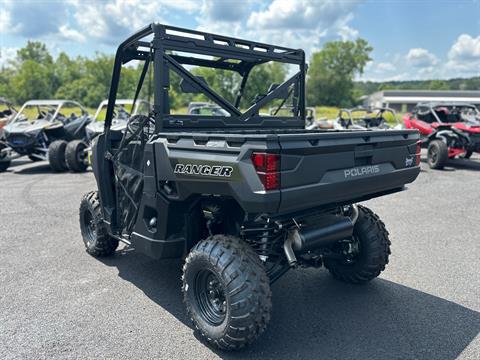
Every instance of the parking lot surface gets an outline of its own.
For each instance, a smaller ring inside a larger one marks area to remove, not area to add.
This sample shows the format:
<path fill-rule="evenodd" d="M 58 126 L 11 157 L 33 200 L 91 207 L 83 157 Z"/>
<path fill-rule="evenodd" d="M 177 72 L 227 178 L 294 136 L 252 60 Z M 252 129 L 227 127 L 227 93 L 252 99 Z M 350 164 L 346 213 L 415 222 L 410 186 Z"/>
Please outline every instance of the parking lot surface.
<path fill-rule="evenodd" d="M 364 286 L 347 285 L 336 281 L 323 269 L 293 270 L 272 286 L 273 310 L 271 322 L 265 334 L 248 349 L 232 353 L 213 350 L 198 340 L 185 314 L 180 288 L 181 264 L 180 260 L 154 261 L 130 249 L 121 248 L 113 258 L 98 260 L 85 253 L 78 226 L 78 209 L 81 195 L 96 187 L 92 173 L 78 174 L 52 174 L 46 162 L 34 163 L 17 160 L 7 172 L 0 175 L 0 359 L 29 358 L 130 359 L 235 359 L 239 358 L 264 359 L 480 359 L 480 159 L 478 155 L 473 161 L 455 160 L 443 171 L 430 170 L 424 163 L 418 180 L 407 191 L 366 202 L 386 223 L 392 242 L 392 254 L 389 265 L 381 277 Z"/>

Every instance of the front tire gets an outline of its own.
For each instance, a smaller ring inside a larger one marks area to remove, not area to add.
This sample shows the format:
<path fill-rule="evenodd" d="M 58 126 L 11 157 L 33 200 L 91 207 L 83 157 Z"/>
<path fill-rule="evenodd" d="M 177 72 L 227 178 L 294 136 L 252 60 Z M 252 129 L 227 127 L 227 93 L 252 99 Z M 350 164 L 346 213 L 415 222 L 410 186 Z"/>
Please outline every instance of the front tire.
<path fill-rule="evenodd" d="M 119 241 L 109 235 L 103 221 L 103 217 L 100 203 L 97 191 L 91 191 L 83 196 L 80 207 L 80 225 L 82 237 L 87 251 L 90 254 L 96 257 L 104 257 L 112 255 L 118 247 Z"/>
<path fill-rule="evenodd" d="M 329 258 L 325 258 L 325 266 L 334 277 L 344 282 L 357 284 L 367 282 L 377 277 L 385 268 L 388 263 L 390 253 L 390 244 L 389 235 L 385 225 L 375 213 L 366 207 L 359 205 L 358 208 L 359 213 L 353 231 L 353 240 L 351 248 L 355 250 L 353 254 L 345 252 L 345 259 Z"/>
<path fill-rule="evenodd" d="M 11 164 L 11 160 L 9 158 L 8 152 L 2 152 L 2 150 L 8 148 L 8 146 L 6 143 L 2 142 L 0 142 L 0 172 L 4 172 L 8 169 Z"/>
<path fill-rule="evenodd" d="M 55 172 L 62 172 L 68 169 L 66 164 L 65 157 L 65 151 L 67 144 L 67 142 L 63 140 L 55 140 L 49 145 L 48 150 L 48 159 L 51 169 Z"/>
<path fill-rule="evenodd" d="M 85 172 L 88 166 L 86 161 L 87 155 L 86 148 L 87 150 L 87 145 L 83 141 L 79 140 L 73 140 L 67 144 L 65 152 L 65 158 L 67 167 L 72 171 L 77 172 Z"/>
<path fill-rule="evenodd" d="M 254 341 L 265 329 L 270 319 L 271 303 L 271 294 L 268 277 L 258 256 L 249 245 L 236 237 L 223 235 L 215 235 L 200 242 L 190 251 L 183 268 L 183 290 L 187 313 L 192 320 L 196 328 L 207 342 L 221 349 L 233 350 L 241 348 Z"/>
<path fill-rule="evenodd" d="M 428 165 L 433 169 L 443 169 L 444 166 L 448 159 L 448 147 L 446 143 L 441 140 L 434 140 L 429 144 L 428 149 L 427 157 Z"/>

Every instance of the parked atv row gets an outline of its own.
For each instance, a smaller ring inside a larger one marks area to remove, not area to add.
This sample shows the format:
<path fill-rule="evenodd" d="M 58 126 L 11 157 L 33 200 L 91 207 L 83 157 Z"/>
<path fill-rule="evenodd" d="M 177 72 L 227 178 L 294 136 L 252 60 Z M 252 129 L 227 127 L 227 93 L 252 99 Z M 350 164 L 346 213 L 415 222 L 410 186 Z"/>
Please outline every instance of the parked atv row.
<path fill-rule="evenodd" d="M 4 127 L 2 138 L 0 142 L 0 172 L 6 171 L 14 159 L 26 156 L 33 161 L 48 160 L 53 171 L 57 172 L 68 171 L 81 172 L 86 170 L 89 165 L 88 152 L 93 139 L 103 132 L 105 112 L 107 101 L 103 101 L 99 106 L 93 118 L 89 116 L 85 108 L 77 102 L 69 100 L 33 100 L 25 103 L 18 113 L 8 112 L 14 114 L 13 119 Z M 133 100 L 116 100 L 112 129 L 119 131 L 123 131 L 132 112 Z M 151 110 L 148 102 L 139 100 L 133 110 L 132 115 L 139 113 L 146 114 Z"/>
<path fill-rule="evenodd" d="M 395 110 L 385 107 L 358 107 L 350 109 L 341 109 L 337 117 L 336 121 L 341 128 L 346 129 L 356 129 L 360 130 L 371 129 L 402 129 L 403 127 L 397 119 Z"/>
<path fill-rule="evenodd" d="M 480 113 L 474 105 L 462 103 L 422 103 L 417 105 L 411 114 L 405 115 L 404 120 L 406 128 L 412 129 L 416 129 L 420 132 L 422 141 L 422 147 L 427 148 L 427 162 L 431 169 L 442 169 L 448 160 L 458 157 L 469 159 L 474 152 L 480 153 Z"/>
<path fill-rule="evenodd" d="M 85 127 L 91 120 L 85 108 L 77 102 L 69 100 L 34 100 L 26 102 L 12 120 L 3 129 L 3 135 L 0 144 L 0 171 L 7 170 L 12 160 L 21 157 L 25 156 L 34 161 L 48 160 L 53 171 L 61 171 L 66 169 L 65 158 L 65 151 L 67 142 L 85 138 Z"/>

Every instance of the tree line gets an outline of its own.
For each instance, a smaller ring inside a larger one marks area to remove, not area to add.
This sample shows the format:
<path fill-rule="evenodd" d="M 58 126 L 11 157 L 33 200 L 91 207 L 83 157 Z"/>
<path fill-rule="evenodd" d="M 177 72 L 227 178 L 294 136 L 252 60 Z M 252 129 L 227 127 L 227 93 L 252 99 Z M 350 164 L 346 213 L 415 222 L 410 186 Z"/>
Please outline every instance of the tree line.
<path fill-rule="evenodd" d="M 89 58 L 83 56 L 71 57 L 62 51 L 55 59 L 50 53 L 44 43 L 29 41 L 26 46 L 18 50 L 16 56 L 8 65 L 0 69 L 0 97 L 4 97 L 17 104 L 33 99 L 65 98 L 78 101 L 88 107 L 95 107 L 108 95 L 114 59 L 113 55 L 96 53 L 93 57 Z M 365 65 L 370 59 L 367 54 L 372 50 L 364 40 L 360 39 L 355 42 L 335 42 L 327 43 L 324 49 L 314 54 L 311 61 L 307 82 L 307 102 L 312 105 L 339 105 L 346 106 L 355 102 L 353 83 L 354 76 L 362 72 Z M 257 94 L 265 93 L 265 87 L 273 83 L 281 83 L 289 75 L 286 65 L 272 62 L 254 67 L 250 74 L 240 107 L 248 107 Z M 196 68 L 192 70 L 197 76 L 202 76 L 211 87 L 228 100 L 233 101 L 237 93 L 240 76 L 232 71 Z M 134 95 L 140 74 L 142 65 L 124 66 L 118 91 L 118 98 L 130 98 Z M 174 109 L 199 97 L 194 94 L 185 94 L 180 91 L 180 79 L 176 76 L 171 76 L 171 102 L 170 106 Z M 146 97 L 151 89 L 151 84 L 142 88 L 142 96 Z"/>
<path fill-rule="evenodd" d="M 0 70 L 0 97 L 4 97 L 17 104 L 33 99 L 41 99 L 64 98 L 78 101 L 88 107 L 96 107 L 108 95 L 114 59 L 113 55 L 97 53 L 91 58 L 81 56 L 71 57 L 62 51 L 55 59 L 50 53 L 44 43 L 29 41 L 26 46 L 18 50 L 15 58 Z M 366 64 L 371 61 L 370 54 L 373 49 L 366 40 L 360 38 L 354 41 L 335 41 L 327 42 L 322 49 L 312 54 L 307 75 L 307 104 L 311 106 L 354 106 L 360 96 L 379 90 L 392 89 L 478 89 L 480 85 L 480 77 L 468 79 L 376 83 L 372 82 L 355 82 L 354 78 L 363 73 Z M 280 83 L 289 75 L 287 67 L 279 63 L 269 63 L 254 67 L 247 83 L 241 107 L 247 107 L 256 94 L 265 93 L 265 84 Z M 228 100 L 233 101 L 238 89 L 239 75 L 230 71 L 205 68 L 193 68 L 195 75 L 202 76 L 211 87 Z M 132 98 L 136 89 L 142 64 L 123 67 L 117 98 Z M 187 94 L 180 91 L 180 78 L 171 76 L 171 108 L 174 109 L 198 98 L 196 94 Z M 151 93 L 151 84 L 142 88 L 141 96 L 145 98 Z"/>

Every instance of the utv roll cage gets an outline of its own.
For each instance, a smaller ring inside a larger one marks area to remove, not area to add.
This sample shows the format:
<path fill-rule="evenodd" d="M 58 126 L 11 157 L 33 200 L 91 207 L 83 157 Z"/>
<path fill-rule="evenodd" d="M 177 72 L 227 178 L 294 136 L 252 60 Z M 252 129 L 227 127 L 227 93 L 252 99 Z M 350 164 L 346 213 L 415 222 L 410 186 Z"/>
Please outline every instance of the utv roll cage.
<path fill-rule="evenodd" d="M 0 105 L 2 105 L 14 111 L 16 111 L 15 107 L 14 107 L 13 103 L 8 100 L 4 98 L 0 97 Z"/>
<path fill-rule="evenodd" d="M 157 133 L 162 131 L 209 130 L 221 128 L 236 129 L 253 129 L 261 127 L 280 128 L 304 128 L 305 118 L 305 78 L 306 68 L 304 51 L 300 49 L 292 49 L 198 31 L 185 29 L 156 23 L 152 23 L 134 34 L 120 44 L 116 53 L 105 123 L 105 134 L 108 139 L 122 66 L 132 60 L 144 61 L 144 67 L 139 82 L 135 98 L 138 96 L 150 62 L 153 62 L 154 100 L 152 117 L 155 121 L 155 129 Z M 169 93 L 170 83 L 170 70 L 180 76 L 184 85 L 194 92 L 200 92 L 211 101 L 227 111 L 231 115 L 227 117 L 211 116 L 203 116 L 199 119 L 188 115 L 176 115 L 170 113 Z M 242 112 L 239 107 L 252 68 L 271 61 L 297 65 L 300 69 L 281 84 L 272 84 L 266 94 L 257 97 L 252 105 Z M 234 102 L 232 103 L 217 93 L 201 78 L 194 75 L 183 66 L 185 65 L 235 71 L 242 79 Z M 274 99 L 285 99 L 293 94 L 293 114 L 288 117 L 259 115 L 259 110 Z M 153 34 L 153 38 L 150 42 L 144 39 Z"/>
<path fill-rule="evenodd" d="M 447 119 L 441 119 L 438 113 L 437 114 L 437 109 L 443 107 L 448 108 L 452 111 L 456 111 L 463 108 L 468 108 L 478 113 L 478 110 L 475 105 L 469 103 L 459 102 L 427 102 L 423 103 L 418 103 L 413 110 L 413 114 L 416 116 L 421 116 L 422 120 L 426 121 L 430 123 L 437 122 L 441 124 L 451 122 L 456 122 L 460 119 L 454 118 L 449 120 Z"/>
<path fill-rule="evenodd" d="M 132 105 L 131 111 L 130 111 L 132 115 L 134 115 L 138 113 L 138 108 L 139 110 L 142 106 L 142 105 L 146 107 L 151 108 L 150 103 L 149 104 L 147 100 L 137 99 L 136 104 L 132 103 L 135 101 L 132 99 L 117 99 L 115 104 L 114 107 L 115 109 L 115 106 L 119 106 Z M 108 107 L 108 100 L 103 100 L 99 105 L 93 117 L 94 121 L 96 121 L 100 115 L 101 111 L 106 107 Z M 135 105 L 135 108 L 133 108 L 133 105 Z"/>
<path fill-rule="evenodd" d="M 82 105 L 75 101 L 69 100 L 65 100 L 30 100 L 24 103 L 12 121 L 12 123 L 16 122 L 22 115 L 26 107 L 37 107 L 37 111 L 40 106 L 50 106 L 55 109 L 54 112 L 50 118 L 50 120 L 56 119 L 62 108 L 66 105 L 72 105 L 77 107 L 81 109 L 82 116 L 88 115 L 88 112 Z"/>
<path fill-rule="evenodd" d="M 398 124 L 396 113 L 394 109 L 387 107 L 379 107 L 361 106 L 351 108 L 341 108 L 338 113 L 337 120 L 341 125 L 343 127 L 352 125 L 356 122 L 360 121 L 364 121 L 367 119 L 382 119 L 387 122 L 387 120 L 384 115 L 386 113 L 390 113 L 394 121 Z M 359 116 L 354 115 L 359 113 L 365 113 Z"/>

